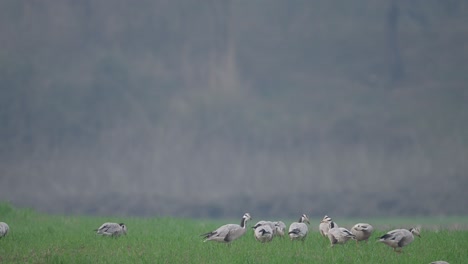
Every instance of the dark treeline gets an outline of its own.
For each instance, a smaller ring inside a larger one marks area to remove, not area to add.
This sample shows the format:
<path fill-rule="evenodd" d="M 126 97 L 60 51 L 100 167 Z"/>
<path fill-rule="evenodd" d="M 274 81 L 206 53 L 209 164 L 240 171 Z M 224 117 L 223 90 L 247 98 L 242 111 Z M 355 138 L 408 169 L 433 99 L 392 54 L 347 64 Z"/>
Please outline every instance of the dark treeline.
<path fill-rule="evenodd" d="M 468 3 L 459 0 L 317 1 L 250 0 L 200 1 L 47 0 L 41 1 L 8 0 L 0 2 L 0 199 L 50 212 L 63 213 L 150 215 L 167 215 L 197 217 L 234 217 L 246 211 L 263 216 L 295 216 L 303 211 L 320 217 L 326 214 L 341 216 L 434 215 L 467 214 L 465 187 L 468 183 L 468 100 L 467 79 Z"/>

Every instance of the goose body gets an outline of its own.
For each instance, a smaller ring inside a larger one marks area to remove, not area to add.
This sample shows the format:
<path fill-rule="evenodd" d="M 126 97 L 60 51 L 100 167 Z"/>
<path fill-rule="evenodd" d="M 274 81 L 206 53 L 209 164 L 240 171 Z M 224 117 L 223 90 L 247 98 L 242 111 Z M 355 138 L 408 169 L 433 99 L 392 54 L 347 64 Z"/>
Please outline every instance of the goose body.
<path fill-rule="evenodd" d="M 272 241 L 274 233 L 273 230 L 270 225 L 261 225 L 257 227 L 256 227 L 254 231 L 254 235 L 257 241 L 261 242 L 263 243 Z"/>
<path fill-rule="evenodd" d="M 332 218 L 327 215 L 325 215 L 323 219 L 321 221 L 319 225 L 319 230 L 322 236 L 327 237 L 329 228 L 330 229 L 331 228 L 339 227 L 338 226 L 335 222 L 333 222 Z"/>
<path fill-rule="evenodd" d="M 260 221 L 259 221 L 251 228 L 256 229 L 256 228 L 261 226 L 268 225 L 273 231 L 274 232 L 275 232 L 276 226 L 275 227 L 275 222 L 262 220 Z"/>
<path fill-rule="evenodd" d="M 420 233 L 419 228 L 412 228 L 408 230 L 406 229 L 397 229 L 390 231 L 384 235 L 379 238 L 378 242 L 381 242 L 393 248 L 395 252 L 399 250 L 396 249 L 400 249 L 400 253 L 404 246 L 406 246 L 413 242 L 414 238 L 414 234 L 420 237 Z"/>
<path fill-rule="evenodd" d="M 300 218 L 298 222 L 294 222 L 290 225 L 288 234 L 291 240 L 300 240 L 304 241 L 307 236 L 308 232 L 308 227 L 306 223 L 310 224 L 308 216 L 304 213 Z"/>
<path fill-rule="evenodd" d="M 9 227 L 8 224 L 7 224 L 4 222 L 0 222 L 0 238 L 1 238 L 7 235 L 9 231 Z"/>
<path fill-rule="evenodd" d="M 356 242 L 361 241 L 365 241 L 367 242 L 369 238 L 372 234 L 373 230 L 374 230 L 372 225 L 365 223 L 358 223 L 351 228 L 351 233 L 355 235 L 356 239 Z"/>
<path fill-rule="evenodd" d="M 123 223 L 115 223 L 107 222 L 103 224 L 96 230 L 94 231 L 97 231 L 97 234 L 108 236 L 113 236 L 113 237 L 122 235 L 123 234 L 127 235 L 127 228 L 125 224 Z"/>
<path fill-rule="evenodd" d="M 209 241 L 214 241 L 218 242 L 229 243 L 239 238 L 245 234 L 246 230 L 246 225 L 247 221 L 251 219 L 250 213 L 245 213 L 242 218 L 240 225 L 236 224 L 227 224 L 220 227 L 215 230 L 201 235 L 201 236 L 205 238 L 204 242 Z"/>
<path fill-rule="evenodd" d="M 350 239 L 356 239 L 354 234 L 353 234 L 348 230 L 346 228 L 340 227 L 336 227 L 334 228 L 330 228 L 327 235 L 330 241 L 332 247 L 336 244 L 344 244 Z"/>

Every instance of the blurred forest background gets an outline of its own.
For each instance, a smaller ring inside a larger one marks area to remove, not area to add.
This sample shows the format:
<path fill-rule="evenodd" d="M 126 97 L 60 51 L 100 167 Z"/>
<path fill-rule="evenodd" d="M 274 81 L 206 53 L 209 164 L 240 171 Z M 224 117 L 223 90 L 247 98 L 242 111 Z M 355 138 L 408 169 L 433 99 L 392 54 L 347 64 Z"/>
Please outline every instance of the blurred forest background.
<path fill-rule="evenodd" d="M 29 206 L 45 212 L 74 214 L 200 217 L 238 217 L 248 211 L 254 216 L 295 217 L 303 212 L 322 217 L 325 213 L 334 216 L 467 215 L 468 156 L 468 2 L 461 0 L 341 0 L 337 1 L 319 0 L 148 0 L 136 1 L 114 0 L 2 0 L 0 6 L 0 199 L 18 206 Z"/>

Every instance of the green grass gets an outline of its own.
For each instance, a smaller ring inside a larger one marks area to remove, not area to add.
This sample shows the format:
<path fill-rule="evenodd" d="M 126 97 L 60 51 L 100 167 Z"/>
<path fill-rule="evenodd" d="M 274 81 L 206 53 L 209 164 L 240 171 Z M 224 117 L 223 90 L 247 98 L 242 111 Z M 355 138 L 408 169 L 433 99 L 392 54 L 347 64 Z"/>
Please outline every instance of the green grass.
<path fill-rule="evenodd" d="M 468 230 L 450 230 L 442 228 L 435 230 L 424 229 L 429 220 L 423 224 L 422 238 L 416 238 L 414 242 L 405 248 L 402 254 L 395 253 L 386 245 L 375 242 L 376 238 L 387 230 L 376 230 L 370 242 L 357 245 L 352 241 L 344 245 L 340 245 L 330 248 L 328 240 L 322 238 L 316 230 L 315 223 L 311 225 L 311 232 L 304 243 L 292 242 L 287 239 L 275 239 L 271 243 L 261 244 L 254 239 L 253 232 L 250 228 L 245 236 L 233 242 L 231 246 L 214 242 L 203 243 L 200 234 L 214 229 L 226 221 L 165 218 L 97 217 L 78 216 L 68 217 L 39 214 L 29 210 L 17 210 L 0 204 L 0 220 L 8 223 L 11 230 L 8 236 L 0 239 L 0 263 L 429 263 L 435 260 L 443 259 L 452 263 L 464 263 L 468 258 Z M 92 231 L 106 221 L 125 222 L 128 227 L 128 235 L 118 238 L 100 237 Z M 379 225 L 387 224 L 385 219 L 380 219 Z M 466 222 L 466 216 L 457 219 Z M 408 218 L 401 223 L 407 223 L 412 220 Z M 441 219 L 434 219 L 435 224 Z M 395 222 L 388 220 L 388 224 Z M 288 225 L 291 221 L 285 221 Z"/>

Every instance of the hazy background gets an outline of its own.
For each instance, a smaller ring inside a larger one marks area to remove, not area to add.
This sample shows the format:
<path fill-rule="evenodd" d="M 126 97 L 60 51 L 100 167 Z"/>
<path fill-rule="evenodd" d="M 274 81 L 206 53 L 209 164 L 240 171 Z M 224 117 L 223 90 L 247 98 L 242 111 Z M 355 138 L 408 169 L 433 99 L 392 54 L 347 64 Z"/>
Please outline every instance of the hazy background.
<path fill-rule="evenodd" d="M 461 0 L 342 0 L 338 1 L 318 0 L 159 0 L 135 1 L 113 0 L 1 0 L 0 8 L 0 199 L 18 206 L 29 206 L 45 212 L 78 214 L 204 217 L 239 217 L 248 210 L 253 216 L 295 217 L 304 212 L 317 216 L 467 215 L 468 174 L 468 2 Z"/>

